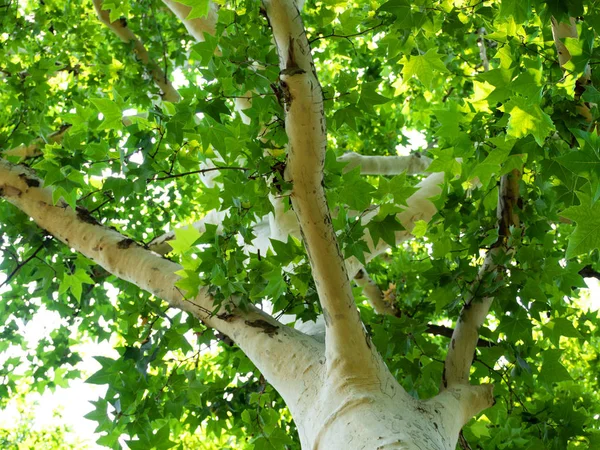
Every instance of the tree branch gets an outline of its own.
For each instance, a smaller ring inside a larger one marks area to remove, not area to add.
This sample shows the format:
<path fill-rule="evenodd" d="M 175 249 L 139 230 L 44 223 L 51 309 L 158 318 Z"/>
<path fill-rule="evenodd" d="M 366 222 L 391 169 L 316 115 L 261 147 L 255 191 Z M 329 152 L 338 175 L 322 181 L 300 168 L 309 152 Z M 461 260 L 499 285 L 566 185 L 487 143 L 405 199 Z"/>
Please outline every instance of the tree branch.
<path fill-rule="evenodd" d="M 343 172 L 347 172 L 358 166 L 362 175 L 397 175 L 404 172 L 411 175 L 424 173 L 431 162 L 431 159 L 416 153 L 406 156 L 366 156 L 349 152 L 338 158 L 338 162 L 348 162 Z"/>
<path fill-rule="evenodd" d="M 31 217 L 38 225 L 56 238 L 95 262 L 110 273 L 143 289 L 167 302 L 170 306 L 185 311 L 233 339 L 257 366 L 274 387 L 293 402 L 298 402 L 297 385 L 289 380 L 294 380 L 309 367 L 318 366 L 317 360 L 322 354 L 321 344 L 297 331 L 282 325 L 278 321 L 252 306 L 247 306 L 242 310 L 236 307 L 233 300 L 229 305 L 230 311 L 216 312 L 207 286 L 202 287 L 194 298 L 187 298 L 176 285 L 180 277 L 176 274 L 182 267 L 138 245 L 132 240 L 114 230 L 102 225 L 86 210 L 80 207 L 74 210 L 64 203 L 52 204 L 52 189 L 43 187 L 43 183 L 28 167 L 12 164 L 0 159 L 0 196 Z"/>
<path fill-rule="evenodd" d="M 64 124 L 56 131 L 47 136 L 45 139 L 41 137 L 34 140 L 27 146 L 21 145 L 3 152 L 3 156 L 18 156 L 22 160 L 39 156 L 43 154 L 41 149 L 48 143 L 58 143 L 62 141 L 65 135 L 72 126 L 69 124 Z"/>
<path fill-rule="evenodd" d="M 149 69 L 151 77 L 162 92 L 162 99 L 171 102 L 178 102 L 180 98 L 179 94 L 168 79 L 167 75 L 163 71 L 156 62 L 150 59 L 150 55 L 142 42 L 129 28 L 125 19 L 120 18 L 111 23 L 110 18 L 110 10 L 103 10 L 102 7 L 103 0 L 93 0 L 94 6 L 99 20 L 103 23 L 118 37 L 125 43 L 133 43 L 134 52 L 139 60 Z"/>
<path fill-rule="evenodd" d="M 436 213 L 437 209 L 430 199 L 440 195 L 442 191 L 440 186 L 444 180 L 444 173 L 433 173 L 416 185 L 418 190 L 406 200 L 407 208 L 396 216 L 406 230 L 395 232 L 396 244 L 398 244 L 414 237 L 410 234 L 418 220 L 429 222 Z M 385 252 L 391 246 L 381 240 L 376 245 L 373 241 L 368 231 L 364 238 L 367 244 L 369 251 L 365 253 L 365 258 L 367 262 Z M 363 266 L 356 257 L 352 256 L 346 262 L 347 271 L 353 278 Z M 362 219 L 363 226 L 368 222 L 379 212 L 378 207 Z"/>
<path fill-rule="evenodd" d="M 477 287 L 472 291 L 461 312 L 451 339 L 445 363 L 444 372 L 442 379 L 442 390 L 448 389 L 458 385 L 468 385 L 470 369 L 473 360 L 478 339 L 478 331 L 485 320 L 494 297 L 486 296 L 482 298 L 477 294 L 477 289 L 486 275 L 495 271 L 499 268 L 497 260 L 508 254 L 512 254 L 514 249 L 508 246 L 508 242 L 512 227 L 518 227 L 519 221 L 516 211 L 519 198 L 519 190 L 520 172 L 516 169 L 502 177 L 498 196 L 497 217 L 499 238 L 497 242 L 487 254 L 478 275 Z M 502 277 L 502 273 L 498 273 L 495 278 Z"/>
<path fill-rule="evenodd" d="M 575 17 L 569 17 L 569 23 L 559 22 L 553 17 L 551 19 L 552 34 L 556 50 L 558 54 L 558 60 L 561 67 L 565 70 L 564 66 L 572 59 L 570 52 L 562 40 L 566 38 L 571 38 L 578 39 L 578 34 Z M 591 77 L 591 69 L 588 63 L 585 68 L 583 75 L 576 80 L 575 99 L 579 100 L 585 86 L 590 83 Z M 593 117 L 589 107 L 584 102 L 580 102 L 576 107 L 577 112 L 586 119 L 587 122 L 592 122 Z"/>
<path fill-rule="evenodd" d="M 299 223 L 326 323 L 326 355 L 328 371 L 339 370 L 346 373 L 365 368 L 365 364 L 372 360 L 371 345 L 367 338 L 355 304 L 350 283 L 332 224 L 323 186 L 323 168 L 326 146 L 326 130 L 322 90 L 315 72 L 311 51 L 297 5 L 291 0 L 264 0 L 263 4 L 273 33 L 280 60 L 280 82 L 285 102 L 285 128 L 288 139 L 288 163 L 285 174 L 287 180 L 294 184 L 290 198 Z"/>
<path fill-rule="evenodd" d="M 402 315 L 402 311 L 398 310 L 392 301 L 388 300 L 386 296 L 375 282 L 370 277 L 364 268 L 361 268 L 354 278 L 357 285 L 363 288 L 363 293 L 376 313 L 380 315 L 389 315 L 399 317 Z M 427 326 L 426 333 L 451 338 L 453 334 L 454 329 L 441 325 L 429 324 Z M 489 348 L 495 346 L 495 343 L 483 338 L 479 338 L 477 342 L 477 347 Z"/>
<path fill-rule="evenodd" d="M 365 268 L 361 268 L 354 277 L 355 283 L 363 289 L 363 294 L 367 299 L 369 303 L 377 314 L 386 315 L 398 316 L 399 312 L 391 302 L 386 301 L 383 293 L 377 284 L 372 280 L 367 272 Z"/>
<path fill-rule="evenodd" d="M 8 274 L 4 282 L 0 284 L 0 288 L 5 285 L 9 284 L 12 279 L 19 271 L 23 267 L 30 261 L 35 258 L 40 251 L 44 248 L 45 244 L 46 243 L 42 243 L 31 255 L 24 260 L 20 262 L 18 262 L 16 267 L 12 270 L 10 274 Z"/>
<path fill-rule="evenodd" d="M 215 35 L 218 12 L 218 6 L 213 1 L 209 2 L 209 11 L 207 17 L 191 19 L 187 19 L 192 9 L 192 8 L 181 3 L 171 0 L 163 0 L 163 2 L 181 21 L 187 29 L 189 34 L 195 38 L 199 42 L 205 41 L 204 34 Z"/>

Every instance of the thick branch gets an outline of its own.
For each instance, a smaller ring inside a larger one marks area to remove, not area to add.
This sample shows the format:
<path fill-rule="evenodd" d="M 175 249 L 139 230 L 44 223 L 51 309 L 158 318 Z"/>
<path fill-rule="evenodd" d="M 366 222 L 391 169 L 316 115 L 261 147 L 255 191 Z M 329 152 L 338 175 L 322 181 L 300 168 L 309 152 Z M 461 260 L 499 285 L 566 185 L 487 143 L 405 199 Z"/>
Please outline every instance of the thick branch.
<path fill-rule="evenodd" d="M 518 227 L 519 220 L 516 214 L 519 191 L 520 172 L 514 169 L 511 173 L 502 177 L 498 197 L 497 217 L 499 238 L 497 242 L 488 253 L 480 270 L 476 287 L 465 302 L 453 333 L 447 354 L 442 382 L 442 390 L 460 385 L 468 385 L 470 369 L 473 360 L 478 339 L 478 331 L 484 322 L 494 297 L 488 297 L 478 298 L 477 289 L 485 276 L 498 268 L 497 260 L 504 254 L 511 254 L 514 250 L 508 246 L 508 242 L 512 227 Z M 501 277 L 502 273 L 496 276 Z"/>
<path fill-rule="evenodd" d="M 102 0 L 94 0 L 93 2 L 99 20 L 103 23 L 116 35 L 125 43 L 133 43 L 134 52 L 136 56 L 149 70 L 153 80 L 162 92 L 162 98 L 167 101 L 174 102 L 178 102 L 180 97 L 177 91 L 172 85 L 163 71 L 156 62 L 150 59 L 150 55 L 142 42 L 129 28 L 125 19 L 120 18 L 111 23 L 110 18 L 110 10 L 102 10 Z"/>
<path fill-rule="evenodd" d="M 310 366 L 314 366 L 322 351 L 319 343 L 297 331 L 282 325 L 270 316 L 251 306 L 241 310 L 231 303 L 231 312 L 223 311 L 214 315 L 213 300 L 207 287 L 201 287 L 199 294 L 189 300 L 175 284 L 179 278 L 175 273 L 182 267 L 138 245 L 132 240 L 114 230 L 102 225 L 84 208 L 73 210 L 63 202 L 53 206 L 51 189 L 42 187 L 42 181 L 27 168 L 0 160 L 0 196 L 30 216 L 38 225 L 56 238 L 90 259 L 114 275 L 139 287 L 164 300 L 171 306 L 189 313 L 233 339 L 257 366 L 266 377 L 284 397 L 289 393 L 291 402 L 298 402 L 297 386 L 289 380 L 294 380 Z"/>
<path fill-rule="evenodd" d="M 218 6 L 212 2 L 209 3 L 209 11 L 207 16 L 202 18 L 186 19 L 191 11 L 191 7 L 185 5 L 181 3 L 171 0 L 163 0 L 163 2 L 182 22 L 188 31 L 188 33 L 198 41 L 201 42 L 205 41 L 204 34 L 215 35 L 218 12 Z"/>
<path fill-rule="evenodd" d="M 23 160 L 29 158 L 33 158 L 42 155 L 42 148 L 48 143 L 54 143 L 61 142 L 71 126 L 70 124 L 62 125 L 59 130 L 51 134 L 44 139 L 42 138 L 38 138 L 34 140 L 27 146 L 21 145 L 17 147 L 3 152 L 3 156 L 18 156 Z"/>
<path fill-rule="evenodd" d="M 458 385 L 447 389 L 424 403 L 440 407 L 447 410 L 446 414 L 442 414 L 441 418 L 443 425 L 443 429 L 450 431 L 451 434 L 458 436 L 462 427 L 475 415 L 494 404 L 493 391 L 493 385 L 489 384 L 484 384 L 480 385 Z"/>
<path fill-rule="evenodd" d="M 348 162 L 347 166 L 343 168 L 345 173 L 359 166 L 361 174 L 368 175 L 397 175 L 405 172 L 408 174 L 419 174 L 424 173 L 431 162 L 431 159 L 417 153 L 406 156 L 364 156 L 357 153 L 346 153 L 337 159 L 340 162 Z"/>
<path fill-rule="evenodd" d="M 384 315 L 390 315 L 395 316 L 399 314 L 399 312 L 391 302 L 386 301 L 384 294 L 376 283 L 372 280 L 367 272 L 365 268 L 361 268 L 355 276 L 354 279 L 357 285 L 363 288 L 363 294 L 367 299 L 369 303 L 377 314 Z"/>
<path fill-rule="evenodd" d="M 551 20 L 552 26 L 552 33 L 555 45 L 558 55 L 559 64 L 562 66 L 568 62 L 571 59 L 571 55 L 565 44 L 561 40 L 565 38 L 577 38 L 578 35 L 575 18 L 571 17 L 569 19 L 569 23 L 558 22 L 553 16 Z"/>
<path fill-rule="evenodd" d="M 290 0 L 265 0 L 263 4 L 272 29 L 280 60 L 280 84 L 284 94 L 286 115 L 285 128 L 288 138 L 288 163 L 285 176 L 293 185 L 291 201 L 298 220 L 310 261 L 326 324 L 326 352 L 328 368 L 347 372 L 356 370 L 370 360 L 371 349 L 355 304 L 350 283 L 332 224 L 323 186 L 323 168 L 326 146 L 326 130 L 322 91 L 314 69 L 311 52 L 300 15 L 295 3 Z"/>
<path fill-rule="evenodd" d="M 397 215 L 398 219 L 406 230 L 395 232 L 396 245 L 413 238 L 411 233 L 417 221 L 429 222 L 438 210 L 431 200 L 431 199 L 441 194 L 441 185 L 444 180 L 444 173 L 433 173 L 416 185 L 418 190 L 406 200 L 407 208 Z M 386 251 L 390 246 L 382 240 L 375 244 L 367 231 L 364 238 L 369 249 L 368 253 L 365 253 L 365 258 L 367 262 Z M 356 257 L 352 256 L 346 262 L 347 271 L 353 278 L 363 266 Z M 364 216 L 362 220 L 364 226 L 378 213 L 379 209 L 375 209 L 369 214 Z"/>
<path fill-rule="evenodd" d="M 561 67 L 563 67 L 573 58 L 563 41 L 566 38 L 571 38 L 578 39 L 578 34 L 575 17 L 569 17 L 569 23 L 558 22 L 553 16 L 551 20 L 552 26 L 552 33 L 555 46 L 558 56 L 558 60 Z M 591 77 L 591 70 L 589 64 L 585 66 L 584 74 L 576 81 L 575 96 L 575 100 L 579 99 L 586 85 L 590 83 Z M 585 103 L 581 102 L 576 107 L 577 112 L 584 117 L 587 122 L 591 122 L 593 119 L 590 109 Z"/>

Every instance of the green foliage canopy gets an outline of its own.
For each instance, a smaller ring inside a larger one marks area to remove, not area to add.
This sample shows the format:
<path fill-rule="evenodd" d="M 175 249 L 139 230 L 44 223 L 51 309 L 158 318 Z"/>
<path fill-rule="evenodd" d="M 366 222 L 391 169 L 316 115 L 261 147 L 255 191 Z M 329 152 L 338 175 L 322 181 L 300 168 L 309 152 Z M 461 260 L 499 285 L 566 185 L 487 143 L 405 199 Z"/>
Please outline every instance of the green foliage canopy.
<path fill-rule="evenodd" d="M 600 113 L 595 66 L 600 60 L 596 34 L 600 29 L 600 11 L 594 2 L 529 0 L 308 1 L 303 13 L 325 99 L 329 143 L 324 178 L 331 210 L 341 210 L 333 220 L 343 254 L 364 259 L 365 244 L 359 239 L 367 227 L 374 239 L 393 243 L 393 232 L 402 226 L 394 218 L 418 180 L 402 175 L 393 177 L 361 176 L 358 169 L 345 173 L 335 158 L 345 152 L 390 156 L 409 143 L 404 130 L 419 130 L 428 144 L 422 151 L 434 160 L 429 170 L 447 173 L 442 196 L 434 200 L 439 211 L 431 222 L 418 225 L 417 239 L 366 265 L 375 281 L 393 296 L 402 317 L 377 316 L 355 289 L 361 316 L 391 371 L 414 397 L 427 398 L 437 393 L 448 339 L 428 332 L 429 324 L 452 324 L 467 293 L 496 297 L 481 336 L 495 345 L 478 349 L 472 371 L 475 379 L 494 383 L 496 404 L 464 429 L 466 440 L 486 449 L 554 449 L 600 447 L 599 348 L 598 313 L 589 311 L 578 297 L 584 274 L 598 276 L 600 240 L 600 143 L 596 130 Z M 179 230 L 170 256 L 185 267 L 180 288 L 190 291 L 208 283 L 217 302 L 236 295 L 249 304 L 269 300 L 275 312 L 308 322 L 322 313 L 301 243 L 273 241 L 275 253 L 245 255 L 240 248 L 252 239 L 254 224 L 273 209 L 267 195 L 285 191 L 282 175 L 286 140 L 277 85 L 278 58 L 258 2 L 243 0 L 220 5 L 216 34 L 198 44 L 159 0 L 104 2 L 114 17 L 123 17 L 169 78 L 178 80 L 180 103 L 163 102 L 145 67 L 132 56 L 133 52 L 98 21 L 90 1 L 5 2 L 0 8 L 0 146 L 4 151 L 49 136 L 66 124 L 72 125 L 62 141 L 43 145 L 43 156 L 27 161 L 55 192 L 55 198 L 87 208 L 101 223 L 112 226 L 139 243 L 147 243 L 173 225 L 190 223 L 214 209 L 229 210 L 219 233 L 214 226 L 202 234 Z M 97 421 L 101 444 L 115 449 L 124 435 L 130 449 L 184 447 L 185 436 L 201 432 L 222 448 L 299 449 L 291 417 L 280 398 L 241 351 L 213 330 L 116 277 L 48 235 L 8 202 L 0 202 L 1 268 L 10 278 L 9 288 L 3 288 L 0 312 L 0 353 L 19 348 L 24 358 L 4 358 L 0 373 L 0 398 L 7 399 L 25 382 L 39 390 L 50 389 L 81 376 L 74 344 L 91 339 L 117 341 L 120 359 L 98 358 L 102 368 L 87 381 L 110 386 L 88 418 Z M 492 282 L 477 280 L 482 251 L 495 242 L 498 177 L 522 166 L 520 230 L 513 234 L 514 260 L 503 280 Z M 53 311 L 58 319 L 48 336 L 31 349 L 19 330 L 41 310 Z M 577 16 L 578 37 L 564 39 L 572 59 L 561 68 L 552 35 L 551 17 L 563 22 Z M 220 157 L 217 187 L 209 188 L 197 179 L 202 162 Z M 247 126 L 234 111 L 234 100 L 251 90 L 254 94 Z M 372 204 L 381 205 L 379 216 L 366 226 L 345 210 L 368 211 Z M 206 13 L 206 1 L 186 1 L 196 17 Z M 576 108 L 586 101 L 592 120 L 585 119 Z M 591 67 L 591 80 L 583 87 L 579 81 Z M 143 113 L 124 123 L 122 112 Z M 115 299 L 107 295 L 108 284 L 119 290 Z"/>

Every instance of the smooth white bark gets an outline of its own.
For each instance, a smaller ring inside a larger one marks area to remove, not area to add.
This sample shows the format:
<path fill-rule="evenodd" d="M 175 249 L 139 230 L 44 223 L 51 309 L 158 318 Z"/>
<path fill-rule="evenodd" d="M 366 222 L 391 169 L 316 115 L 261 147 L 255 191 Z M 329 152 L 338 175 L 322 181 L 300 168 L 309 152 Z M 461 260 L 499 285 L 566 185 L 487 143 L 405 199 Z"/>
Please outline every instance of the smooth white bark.
<path fill-rule="evenodd" d="M 478 297 L 477 290 L 485 275 L 495 272 L 498 268 L 497 259 L 504 254 L 512 254 L 513 249 L 507 246 L 511 227 L 518 227 L 519 219 L 516 213 L 516 205 L 519 198 L 519 188 L 520 172 L 514 169 L 511 174 L 504 175 L 501 180 L 498 196 L 497 216 L 499 237 L 497 242 L 487 254 L 479 273 L 478 279 L 474 284 L 474 290 L 465 302 L 453 333 L 446 358 L 442 382 L 442 390 L 462 385 L 468 385 L 471 365 L 474 357 L 479 335 L 479 328 L 483 325 L 494 298 L 489 296 Z M 496 277 L 501 277 L 503 273 L 498 273 Z"/>
<path fill-rule="evenodd" d="M 355 304 L 350 283 L 332 224 L 323 186 L 323 168 L 326 146 L 326 128 L 321 87 L 316 76 L 310 48 L 298 8 L 292 0 L 270 0 L 263 2 L 273 33 L 280 60 L 280 83 L 285 101 L 285 130 L 288 137 L 288 158 L 285 176 L 293 185 L 290 197 L 300 228 L 311 266 L 326 325 L 326 360 L 327 370 L 346 377 L 348 369 L 355 370 L 359 360 L 365 372 L 372 366 L 372 354 L 371 345 L 366 335 Z"/>
<path fill-rule="evenodd" d="M 181 21 L 187 29 L 189 34 L 194 37 L 197 41 L 202 42 L 205 40 L 204 34 L 215 35 L 216 31 L 216 26 L 218 15 L 218 6 L 212 2 L 209 3 L 209 11 L 207 16 L 201 18 L 187 19 L 192 8 L 181 3 L 171 0 L 163 0 L 163 2 Z"/>
<path fill-rule="evenodd" d="M 355 153 L 346 153 L 337 159 L 340 162 L 347 162 L 347 166 L 344 168 L 344 172 L 348 172 L 356 167 L 360 167 L 361 174 L 368 175 L 397 175 L 403 173 L 412 174 L 420 174 L 426 171 L 431 162 L 430 158 L 421 155 L 417 153 L 406 156 L 366 156 Z"/>

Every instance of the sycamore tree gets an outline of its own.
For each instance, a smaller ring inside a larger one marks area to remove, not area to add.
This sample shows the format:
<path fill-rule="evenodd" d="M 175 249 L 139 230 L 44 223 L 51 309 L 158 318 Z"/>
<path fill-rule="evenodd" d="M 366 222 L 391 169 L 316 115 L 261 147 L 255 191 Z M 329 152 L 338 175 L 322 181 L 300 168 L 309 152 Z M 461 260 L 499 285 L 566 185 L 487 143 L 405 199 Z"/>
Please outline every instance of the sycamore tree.
<path fill-rule="evenodd" d="M 584 277 L 599 277 L 600 217 L 600 140 L 597 133 L 599 92 L 595 87 L 596 33 L 600 31 L 600 10 L 596 2 L 531 0 L 261 1 L 156 0 L 4 1 L 0 6 L 0 223 L 3 281 L 0 305 L 1 399 L 11 398 L 28 386 L 41 392 L 80 377 L 78 342 L 112 340 L 120 357 L 97 357 L 102 368 L 86 381 L 109 386 L 87 417 L 98 422 L 99 444 L 112 448 L 397 449 L 567 449 L 600 447 L 599 346 L 598 315 L 583 294 Z M 49 335 L 31 346 L 22 330 L 39 313 L 51 318 Z M 408 150 L 410 134 L 423 142 Z"/>

